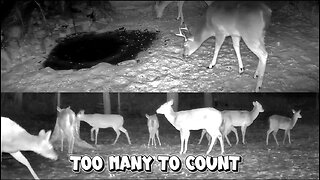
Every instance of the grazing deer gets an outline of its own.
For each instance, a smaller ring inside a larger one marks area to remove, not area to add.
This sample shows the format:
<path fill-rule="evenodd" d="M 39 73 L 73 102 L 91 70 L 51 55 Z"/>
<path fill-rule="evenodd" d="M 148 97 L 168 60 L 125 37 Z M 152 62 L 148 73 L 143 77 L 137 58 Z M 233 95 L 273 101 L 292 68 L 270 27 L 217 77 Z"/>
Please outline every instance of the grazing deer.
<path fill-rule="evenodd" d="M 184 18 L 182 10 L 184 2 L 185 1 L 156 1 L 155 7 L 154 7 L 155 9 L 157 18 L 161 18 L 163 16 L 163 12 L 164 10 L 170 3 L 175 2 L 177 3 L 178 9 L 178 13 L 177 20 L 181 19 L 181 21 L 180 25 L 182 25 L 184 22 Z M 204 1 L 208 6 L 214 1 Z"/>
<path fill-rule="evenodd" d="M 215 142 L 216 138 L 218 138 L 220 142 L 221 150 L 221 154 L 225 153 L 224 152 L 224 146 L 221 134 L 219 128 L 222 122 L 222 117 L 221 112 L 213 108 L 201 108 L 182 111 L 174 112 L 171 106 L 173 105 L 173 100 L 170 100 L 159 107 L 156 111 L 159 114 L 164 114 L 167 119 L 176 129 L 180 131 L 181 147 L 180 154 L 187 152 L 187 146 L 190 134 L 190 130 L 194 130 L 205 129 L 210 135 L 213 139 L 206 154 L 210 153 Z"/>
<path fill-rule="evenodd" d="M 63 151 L 63 142 L 65 137 L 67 138 L 68 142 L 68 153 L 71 154 L 73 153 L 74 146 L 75 140 L 75 134 L 76 130 L 77 122 L 75 115 L 75 114 L 70 108 L 70 106 L 62 110 L 60 107 L 57 107 L 58 114 L 57 117 L 57 121 L 56 125 L 58 130 L 59 130 L 61 141 L 61 151 Z"/>
<path fill-rule="evenodd" d="M 183 34 L 181 33 L 181 29 L 179 29 L 180 33 L 175 35 L 181 36 L 185 38 L 184 49 L 183 56 L 189 56 L 195 52 L 200 47 L 203 42 L 212 36 L 215 36 L 215 47 L 213 59 L 208 68 L 215 66 L 219 51 L 226 37 L 231 36 L 238 61 L 239 67 L 239 73 L 242 74 L 244 70 L 240 52 L 240 40 L 242 38 L 248 47 L 259 59 L 258 65 L 253 78 L 258 78 L 255 90 L 257 93 L 261 88 L 267 60 L 268 54 L 265 48 L 264 38 L 265 34 L 265 30 L 269 23 L 271 18 L 271 9 L 262 3 L 258 2 L 240 2 L 218 1 L 211 4 L 207 10 L 204 18 L 201 23 L 196 29 L 193 36 L 188 38 Z"/>
<path fill-rule="evenodd" d="M 150 144 L 150 140 L 151 141 L 151 145 L 154 145 L 156 148 L 156 142 L 155 137 L 156 135 L 160 146 L 161 146 L 161 143 L 159 137 L 159 122 L 157 117 L 156 114 L 150 116 L 147 114 L 145 114 L 145 115 L 148 120 L 147 122 L 149 133 L 148 148 Z"/>
<path fill-rule="evenodd" d="M 91 141 L 93 141 L 93 131 L 95 131 L 95 145 L 97 145 L 97 139 L 98 133 L 100 128 L 107 128 L 112 127 L 116 133 L 118 135 L 117 136 L 113 144 L 114 145 L 117 141 L 120 135 L 120 131 L 124 133 L 125 133 L 126 136 L 128 140 L 128 143 L 131 144 L 130 138 L 127 131 L 123 126 L 124 120 L 122 116 L 117 114 L 84 114 L 84 110 L 80 110 L 78 114 L 77 115 L 78 120 L 86 122 L 91 126 L 92 126 L 91 133 Z"/>
<path fill-rule="evenodd" d="M 242 136 L 242 141 L 244 145 L 245 143 L 245 136 L 247 127 L 250 126 L 260 113 L 265 111 L 264 110 L 261 104 L 257 101 L 256 101 L 254 102 L 253 103 L 254 107 L 253 107 L 252 111 L 242 110 L 227 110 L 220 112 L 222 113 L 223 121 L 224 122 L 222 128 L 220 129 L 227 141 L 230 146 L 231 146 L 231 144 L 227 136 L 232 130 L 236 136 L 237 141 L 236 144 L 238 144 L 239 140 L 237 130 L 235 127 L 241 126 Z M 201 141 L 203 135 L 202 135 L 199 141 L 199 145 Z M 206 133 L 207 132 L 203 130 L 202 134 Z"/>
<path fill-rule="evenodd" d="M 279 129 L 285 130 L 283 142 L 283 144 L 285 143 L 286 135 L 288 135 L 289 141 L 290 145 L 291 144 L 290 131 L 295 125 L 298 119 L 303 117 L 300 114 L 301 110 L 297 111 L 296 111 L 292 109 L 293 115 L 293 117 L 291 118 L 283 116 L 277 115 L 273 115 L 269 117 L 269 129 L 267 132 L 266 145 L 268 145 L 268 141 L 269 135 L 272 131 L 273 132 L 273 136 L 278 146 L 279 146 L 276 136 L 277 133 Z"/>
<path fill-rule="evenodd" d="M 34 171 L 29 162 L 21 152 L 22 151 L 32 151 L 37 153 L 45 157 L 53 160 L 57 160 L 58 156 L 54 150 L 52 144 L 48 141 L 51 135 L 51 131 L 46 132 L 42 129 L 37 136 L 29 134 L 26 130 L 16 123 L 10 119 L 6 117 L 1 117 L 1 161 L 2 159 L 2 151 L 10 154 L 18 161 L 27 167 L 31 173 L 35 180 L 39 178 Z"/>

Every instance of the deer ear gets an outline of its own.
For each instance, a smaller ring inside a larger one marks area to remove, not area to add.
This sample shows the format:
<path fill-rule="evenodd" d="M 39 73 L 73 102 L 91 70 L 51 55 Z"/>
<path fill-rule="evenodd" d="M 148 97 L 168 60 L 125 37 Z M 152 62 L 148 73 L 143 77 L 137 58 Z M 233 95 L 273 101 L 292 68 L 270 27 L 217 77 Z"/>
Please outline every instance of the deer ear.
<path fill-rule="evenodd" d="M 46 134 L 46 140 L 49 141 L 52 131 L 50 129 Z"/>
<path fill-rule="evenodd" d="M 173 100 L 172 98 L 169 102 L 170 105 L 173 105 Z"/>
<path fill-rule="evenodd" d="M 57 106 L 57 111 L 60 112 L 61 112 L 61 108 Z"/>
<path fill-rule="evenodd" d="M 293 114 L 296 113 L 296 112 L 293 108 L 292 111 Z"/>
<path fill-rule="evenodd" d="M 45 132 L 43 128 L 39 133 L 39 136 L 44 136 L 45 134 Z"/>
<path fill-rule="evenodd" d="M 144 117 L 149 118 L 149 115 L 147 114 L 144 115 L 146 116 Z"/>

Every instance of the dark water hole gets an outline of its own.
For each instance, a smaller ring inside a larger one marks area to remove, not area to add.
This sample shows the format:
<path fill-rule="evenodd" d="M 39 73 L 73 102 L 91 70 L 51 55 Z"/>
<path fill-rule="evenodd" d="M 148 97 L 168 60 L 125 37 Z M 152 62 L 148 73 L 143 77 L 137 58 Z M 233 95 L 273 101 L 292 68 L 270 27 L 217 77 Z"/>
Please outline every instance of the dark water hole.
<path fill-rule="evenodd" d="M 121 62 L 134 59 L 139 52 L 147 50 L 151 45 L 152 43 L 157 37 L 158 32 L 153 32 L 146 30 L 142 31 L 138 30 L 126 30 L 123 28 L 114 31 L 102 33 L 84 33 L 71 35 L 59 41 L 58 45 L 53 49 L 46 60 L 43 65 L 45 67 L 50 67 L 56 70 L 63 70 L 74 69 L 78 70 L 84 68 L 89 68 L 101 62 L 109 63 L 115 65 Z"/>

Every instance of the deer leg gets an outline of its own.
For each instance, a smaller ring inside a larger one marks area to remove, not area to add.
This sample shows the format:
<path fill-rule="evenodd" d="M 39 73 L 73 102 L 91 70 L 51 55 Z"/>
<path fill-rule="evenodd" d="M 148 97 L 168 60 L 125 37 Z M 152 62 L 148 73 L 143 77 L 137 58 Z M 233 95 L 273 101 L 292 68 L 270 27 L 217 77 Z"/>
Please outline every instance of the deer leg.
<path fill-rule="evenodd" d="M 63 153 L 63 144 L 64 138 L 64 134 L 61 130 L 60 132 L 61 138 L 61 150 Z"/>
<path fill-rule="evenodd" d="M 15 159 L 27 167 L 31 173 L 34 178 L 35 179 L 39 179 L 39 178 L 34 171 L 29 162 L 25 157 L 19 150 L 18 152 L 12 153 L 10 153 Z"/>
<path fill-rule="evenodd" d="M 279 146 L 279 144 L 277 140 L 276 135 L 278 130 L 274 130 L 273 132 L 273 136 L 278 146 Z"/>
<path fill-rule="evenodd" d="M 69 134 L 68 141 L 68 153 L 71 154 L 72 154 L 73 150 L 73 145 L 74 141 L 73 136 L 70 136 Z"/>
<path fill-rule="evenodd" d="M 221 152 L 221 154 L 224 154 L 224 143 L 222 138 L 222 134 L 220 134 L 222 133 L 218 134 L 218 138 L 220 142 Z"/>
<path fill-rule="evenodd" d="M 211 136 L 207 133 L 206 132 L 206 137 L 208 141 L 208 144 L 207 145 L 209 146 L 212 140 Z M 214 143 L 214 145 L 215 145 L 215 144 Z"/>
<path fill-rule="evenodd" d="M 238 61 L 239 70 L 239 74 L 242 74 L 244 70 L 242 61 L 240 51 L 240 41 L 241 37 L 239 36 L 230 36 L 232 37 L 233 45 L 233 46 L 235 50 Z"/>
<path fill-rule="evenodd" d="M 97 140 L 99 129 L 100 128 L 95 128 L 95 145 L 97 145 Z"/>
<path fill-rule="evenodd" d="M 113 144 L 111 145 L 114 145 L 117 141 L 120 135 L 120 131 L 118 129 L 114 129 L 114 130 L 116 133 L 116 138 Z"/>
<path fill-rule="evenodd" d="M 123 134 L 124 132 L 126 136 L 129 144 L 131 145 L 131 141 L 127 131 L 125 128 L 121 127 L 118 129 L 123 132 Z"/>
<path fill-rule="evenodd" d="M 285 130 L 284 135 L 283 144 L 285 144 L 285 140 L 288 132 L 288 130 Z"/>
<path fill-rule="evenodd" d="M 152 146 L 153 146 L 157 147 L 156 142 L 154 138 L 155 134 L 156 133 L 152 132 L 152 139 L 151 143 L 152 141 Z"/>
<path fill-rule="evenodd" d="M 237 129 L 234 127 L 231 128 L 234 133 L 236 136 L 236 143 L 237 145 L 239 141 L 238 132 L 237 134 Z"/>
<path fill-rule="evenodd" d="M 247 126 L 243 126 L 241 127 L 242 135 L 242 141 L 244 145 L 245 143 L 245 138 L 246 130 Z"/>
<path fill-rule="evenodd" d="M 190 132 L 188 129 L 187 131 L 185 131 L 184 135 L 184 139 L 185 143 L 184 146 L 185 146 L 183 154 L 185 154 L 187 150 L 188 140 L 189 140 Z"/>
<path fill-rule="evenodd" d="M 93 132 L 95 129 L 96 128 L 92 127 L 90 133 L 91 131 L 90 136 L 91 141 L 94 141 L 93 134 Z"/>
<path fill-rule="evenodd" d="M 203 129 L 201 135 L 200 139 L 199 140 L 198 144 L 200 144 L 203 138 L 205 133 L 206 133 L 206 130 Z"/>
<path fill-rule="evenodd" d="M 270 129 L 267 131 L 266 144 L 267 146 L 268 144 L 269 134 L 273 131 Z"/>
<path fill-rule="evenodd" d="M 181 129 L 180 133 L 181 147 L 179 154 L 182 154 L 183 150 L 184 138 L 184 133 Z"/>
<path fill-rule="evenodd" d="M 151 132 L 149 132 L 149 137 L 148 144 L 148 148 L 150 146 L 150 142 L 152 138 L 151 136 Z"/>
<path fill-rule="evenodd" d="M 157 138 L 160 146 L 161 146 L 161 144 L 159 136 L 159 131 L 157 129 L 156 134 Z"/>
<path fill-rule="evenodd" d="M 225 37 L 224 35 L 216 35 L 215 44 L 214 56 L 212 61 L 209 66 L 210 70 L 213 66 L 215 66 L 218 55 L 220 49 L 222 44 L 223 44 Z"/>
<path fill-rule="evenodd" d="M 288 132 L 289 144 L 291 144 L 290 131 L 289 129 Z"/>
<path fill-rule="evenodd" d="M 258 93 L 261 88 L 264 74 L 267 60 L 268 54 L 265 49 L 263 37 L 259 38 L 249 37 L 243 36 L 243 39 L 250 50 L 259 58 L 259 62 L 255 73 L 253 78 L 257 78 L 258 76 L 257 84 L 255 90 Z"/>
<path fill-rule="evenodd" d="M 183 12 L 182 12 L 184 1 L 179 1 L 177 2 L 178 10 L 178 14 L 177 21 L 180 17 L 181 19 L 180 25 L 182 25 L 184 22 Z"/>

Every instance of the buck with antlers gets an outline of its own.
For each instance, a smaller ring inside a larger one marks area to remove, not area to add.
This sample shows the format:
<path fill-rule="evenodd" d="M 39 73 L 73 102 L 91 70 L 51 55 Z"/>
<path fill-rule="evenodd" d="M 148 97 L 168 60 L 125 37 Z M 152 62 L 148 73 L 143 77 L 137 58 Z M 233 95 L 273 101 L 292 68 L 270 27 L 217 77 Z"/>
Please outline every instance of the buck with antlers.
<path fill-rule="evenodd" d="M 176 2 L 178 7 L 178 13 L 177 20 L 181 19 L 180 25 L 181 23 L 181 26 L 184 22 L 184 18 L 182 10 L 183 9 L 183 5 L 185 1 L 156 1 L 155 7 L 154 7 L 155 9 L 157 18 L 161 18 L 163 16 L 163 12 L 166 7 L 173 2 Z M 204 1 L 208 6 L 214 1 Z"/>
<path fill-rule="evenodd" d="M 262 3 L 258 2 L 240 2 L 218 1 L 211 4 L 208 8 L 205 15 L 200 24 L 195 30 L 193 36 L 187 37 L 181 33 L 181 29 L 178 29 L 180 33 L 175 35 L 181 36 L 185 38 L 184 49 L 183 56 L 189 56 L 195 52 L 201 45 L 204 41 L 213 36 L 215 36 L 215 45 L 214 56 L 208 68 L 215 66 L 219 51 L 226 37 L 231 36 L 238 61 L 240 75 L 244 70 L 240 52 L 240 40 L 242 38 L 248 47 L 259 59 L 258 65 L 253 78 L 258 78 L 255 90 L 257 93 L 261 88 L 267 60 L 268 54 L 265 48 L 264 37 L 266 28 L 270 21 L 272 10 Z"/>

